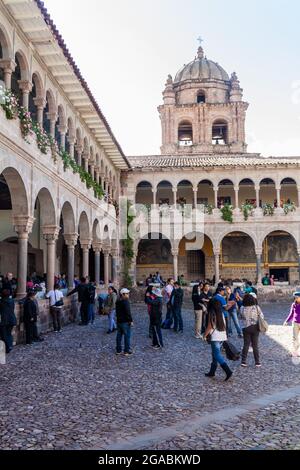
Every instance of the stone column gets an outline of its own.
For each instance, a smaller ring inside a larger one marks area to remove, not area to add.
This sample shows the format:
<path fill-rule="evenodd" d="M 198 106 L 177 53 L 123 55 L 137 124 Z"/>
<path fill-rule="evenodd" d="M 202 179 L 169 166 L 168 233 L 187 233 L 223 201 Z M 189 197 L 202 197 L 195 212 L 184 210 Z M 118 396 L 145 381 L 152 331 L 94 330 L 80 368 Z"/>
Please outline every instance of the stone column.
<path fill-rule="evenodd" d="M 18 82 L 20 90 L 22 90 L 22 106 L 27 109 L 28 109 L 29 105 L 29 94 L 32 90 L 33 84 L 28 80 L 19 80 Z"/>
<path fill-rule="evenodd" d="M 34 98 L 34 102 L 37 109 L 37 121 L 40 126 L 43 127 L 43 115 L 44 109 L 46 105 L 46 101 L 45 98 L 41 97 L 37 97 L 39 98 Z"/>
<path fill-rule="evenodd" d="M 117 264 L 118 250 L 116 249 L 112 249 L 111 253 L 112 257 L 112 282 L 115 284 L 117 281 Z"/>
<path fill-rule="evenodd" d="M 172 250 L 173 260 L 173 270 L 174 280 L 177 281 L 178 277 L 178 250 Z"/>
<path fill-rule="evenodd" d="M 74 160 L 75 143 L 75 139 L 74 138 L 70 138 L 68 139 L 69 145 L 69 151 L 70 157 Z"/>
<path fill-rule="evenodd" d="M 73 289 L 74 279 L 74 271 L 75 265 L 74 261 L 75 253 L 75 247 L 77 244 L 78 236 L 77 232 L 76 234 L 65 234 L 64 237 L 68 252 L 68 271 L 67 275 L 68 279 L 68 289 L 71 290 Z"/>
<path fill-rule="evenodd" d="M 55 126 L 58 118 L 57 113 L 47 113 L 47 118 L 49 119 L 50 123 L 50 134 L 54 140 L 55 136 Z"/>
<path fill-rule="evenodd" d="M 44 239 L 47 241 L 47 279 L 46 283 L 48 292 L 54 288 L 55 266 L 56 242 L 61 227 L 53 226 L 43 226 L 42 229 Z"/>
<path fill-rule="evenodd" d="M 90 173 L 93 179 L 94 179 L 94 165 L 90 165 Z"/>
<path fill-rule="evenodd" d="M 87 173 L 88 171 L 88 169 L 89 157 L 87 153 L 84 153 L 84 169 Z"/>
<path fill-rule="evenodd" d="M 174 208 L 178 207 L 177 206 L 177 188 L 173 188 L 172 191 L 173 189 L 173 200 Z"/>
<path fill-rule="evenodd" d="M 261 265 L 262 259 L 262 253 L 260 252 L 256 252 L 256 279 L 257 285 L 261 285 L 262 283 Z"/>
<path fill-rule="evenodd" d="M 79 144 L 78 145 L 77 143 L 76 148 L 78 159 L 77 164 L 79 165 L 77 166 L 82 166 L 82 158 L 83 150 L 83 146 Z"/>
<path fill-rule="evenodd" d="M 60 146 L 61 150 L 65 151 L 66 136 L 66 132 L 67 130 L 65 126 L 59 126 L 60 138 Z"/>
<path fill-rule="evenodd" d="M 260 202 L 260 195 L 259 197 L 260 191 L 260 186 L 255 186 L 256 200 L 256 204 L 257 208 L 261 207 L 259 206 Z"/>
<path fill-rule="evenodd" d="M 3 70 L 4 74 L 4 81 L 6 89 L 11 89 L 11 83 L 12 73 L 14 72 L 16 65 L 16 63 L 11 59 L 0 59 L 0 66 Z"/>
<path fill-rule="evenodd" d="M 80 240 L 80 242 L 82 250 L 83 257 L 82 270 L 83 277 L 88 277 L 89 275 L 89 251 L 91 247 L 91 240 Z"/>
<path fill-rule="evenodd" d="M 239 189 L 238 185 L 237 188 L 235 185 L 234 189 L 235 195 L 235 209 L 239 209 Z"/>
<path fill-rule="evenodd" d="M 105 286 L 108 286 L 109 282 L 109 262 L 110 250 L 109 248 L 105 248 L 103 251 L 104 255 L 104 280 Z"/>
<path fill-rule="evenodd" d="M 218 187 L 213 186 L 215 187 L 213 188 L 214 192 L 214 204 L 216 210 L 218 207 Z"/>
<path fill-rule="evenodd" d="M 18 242 L 17 265 L 17 297 L 21 298 L 25 297 L 26 293 L 27 274 L 28 266 L 28 238 L 33 226 L 34 218 L 30 217 L 22 216 L 14 216 L 13 221 L 14 229 L 18 235 Z"/>
<path fill-rule="evenodd" d="M 153 205 L 156 206 L 156 197 L 157 193 L 156 189 L 152 189 L 153 197 Z"/>
<path fill-rule="evenodd" d="M 95 281 L 97 286 L 99 286 L 100 282 L 100 256 L 101 252 L 102 244 L 98 242 L 93 242 L 93 246 L 95 254 Z"/>
<path fill-rule="evenodd" d="M 279 210 L 280 212 L 281 206 L 281 187 L 279 186 L 280 187 L 276 187 L 276 192 L 277 206 L 277 210 Z"/>
<path fill-rule="evenodd" d="M 215 262 L 215 281 L 216 285 L 218 284 L 220 276 L 219 263 L 220 265 L 220 254 L 219 252 L 215 252 L 214 254 Z"/>
<path fill-rule="evenodd" d="M 97 184 L 99 184 L 100 176 L 99 171 L 97 168 L 95 171 L 95 180 Z"/>
<path fill-rule="evenodd" d="M 198 187 L 197 188 L 193 188 L 194 200 L 194 207 L 196 210 L 197 206 L 197 201 Z"/>

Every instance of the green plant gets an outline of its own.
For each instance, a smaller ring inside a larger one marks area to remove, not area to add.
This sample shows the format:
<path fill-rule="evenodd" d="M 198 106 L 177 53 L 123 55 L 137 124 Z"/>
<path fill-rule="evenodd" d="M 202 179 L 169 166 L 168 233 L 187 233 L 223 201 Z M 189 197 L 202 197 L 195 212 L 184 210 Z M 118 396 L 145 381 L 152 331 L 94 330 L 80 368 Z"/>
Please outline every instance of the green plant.
<path fill-rule="evenodd" d="M 207 203 L 205 204 L 204 205 L 204 213 L 210 215 L 212 215 L 214 209 L 214 205 L 213 204 L 209 204 Z"/>
<path fill-rule="evenodd" d="M 132 204 L 130 201 L 127 201 L 127 207 L 125 208 L 127 212 L 127 228 L 126 239 L 123 240 L 124 267 L 124 281 L 127 287 L 132 287 L 132 279 L 129 273 L 130 268 L 133 260 L 134 254 L 133 246 L 134 242 L 129 232 L 129 228 L 136 217 L 133 215 L 131 210 Z"/>
<path fill-rule="evenodd" d="M 243 203 L 241 207 L 241 211 L 243 214 L 245 222 L 246 221 L 248 220 L 249 216 L 252 216 L 254 211 L 254 205 L 253 205 L 249 203 Z"/>
<path fill-rule="evenodd" d="M 286 216 L 288 213 L 296 211 L 296 208 L 295 203 L 291 202 L 287 203 L 289 202 L 283 204 L 283 209 Z"/>
<path fill-rule="evenodd" d="M 6 114 L 6 118 L 10 120 L 16 119 L 18 116 L 19 103 L 17 98 L 11 90 L 3 89 L 3 87 L 2 86 L 0 91 L 1 101 L 1 105 Z"/>
<path fill-rule="evenodd" d="M 269 203 L 266 203 L 262 205 L 263 215 L 266 216 L 272 216 L 274 215 L 274 211 L 275 209 L 273 205 Z"/>
<path fill-rule="evenodd" d="M 37 145 L 39 149 L 43 154 L 47 154 L 50 147 L 50 145 L 49 138 L 47 133 L 42 127 L 39 123 L 33 121 L 32 124 L 32 129 L 36 136 L 36 139 Z"/>
<path fill-rule="evenodd" d="M 29 111 L 25 108 L 20 106 L 18 114 L 20 121 L 20 126 L 22 135 L 26 142 L 30 143 L 27 137 L 33 133 L 33 128 L 31 115 Z"/>
<path fill-rule="evenodd" d="M 225 222 L 226 221 L 230 223 L 233 223 L 233 206 L 227 203 L 220 209 L 220 210 L 222 214 L 222 218 Z"/>

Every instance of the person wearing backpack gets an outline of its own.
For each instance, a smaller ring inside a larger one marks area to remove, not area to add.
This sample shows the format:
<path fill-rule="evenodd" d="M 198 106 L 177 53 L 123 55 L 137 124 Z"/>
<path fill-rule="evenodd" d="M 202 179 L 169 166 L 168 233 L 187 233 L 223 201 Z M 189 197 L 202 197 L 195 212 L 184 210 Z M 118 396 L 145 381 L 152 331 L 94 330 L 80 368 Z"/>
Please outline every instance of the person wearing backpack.
<path fill-rule="evenodd" d="M 208 306 L 208 325 L 204 334 L 204 339 L 210 342 L 212 351 L 212 360 L 211 367 L 209 372 L 205 374 L 208 377 L 214 377 L 217 369 L 218 363 L 226 374 L 225 381 L 229 380 L 232 375 L 232 372 L 223 356 L 222 355 L 221 350 L 223 342 L 227 340 L 226 325 L 225 318 L 222 310 L 222 306 L 219 300 L 215 297 L 209 301 Z"/>
<path fill-rule="evenodd" d="M 63 302 L 63 294 L 60 289 L 59 284 L 55 284 L 54 286 L 54 290 L 49 291 L 46 295 L 46 298 L 50 299 L 50 311 L 52 318 L 53 322 L 53 326 L 54 332 L 60 332 L 62 331 L 61 324 L 61 314 L 63 307 L 64 303 Z"/>
<path fill-rule="evenodd" d="M 95 283 L 89 282 L 87 286 L 88 309 L 88 313 L 87 324 L 91 323 L 92 325 L 94 324 L 95 314 L 95 310 L 96 290 Z"/>
<path fill-rule="evenodd" d="M 23 319 L 25 330 L 26 344 L 32 344 L 35 335 L 38 312 L 37 305 L 34 299 L 35 297 L 35 290 L 29 290 L 23 305 Z"/>
<path fill-rule="evenodd" d="M 0 336 L 1 340 L 5 343 L 6 351 L 6 355 L 12 350 L 13 346 L 13 340 L 12 331 L 17 322 L 14 310 L 15 310 L 15 305 L 14 301 L 11 297 L 9 289 L 4 289 L 1 294 L 0 309 Z"/>
<path fill-rule="evenodd" d="M 244 342 L 242 353 L 242 360 L 241 367 L 247 367 L 247 357 L 250 344 L 252 345 L 255 362 L 256 367 L 261 367 L 258 344 L 259 342 L 259 332 L 260 334 L 258 323 L 260 315 L 263 320 L 264 316 L 260 308 L 257 303 L 256 294 L 252 292 L 251 294 L 245 294 L 243 300 L 243 304 L 240 310 L 241 317 L 242 323 L 242 327 Z"/>
<path fill-rule="evenodd" d="M 67 297 L 72 295 L 76 293 L 78 294 L 78 301 L 80 304 L 80 311 L 81 321 L 80 325 L 87 325 L 88 323 L 88 308 L 89 304 L 88 300 L 87 289 L 88 288 L 87 279 L 84 277 L 82 277 L 79 284 L 71 291 L 67 294 Z"/>

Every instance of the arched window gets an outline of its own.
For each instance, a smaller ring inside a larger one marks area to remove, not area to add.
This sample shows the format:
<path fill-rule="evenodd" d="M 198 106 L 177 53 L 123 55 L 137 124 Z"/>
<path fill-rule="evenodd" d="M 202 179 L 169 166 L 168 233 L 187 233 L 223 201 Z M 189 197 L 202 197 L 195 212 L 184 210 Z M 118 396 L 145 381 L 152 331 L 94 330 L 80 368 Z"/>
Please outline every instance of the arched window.
<path fill-rule="evenodd" d="M 197 102 L 198 104 L 205 103 L 206 101 L 206 96 L 204 91 L 199 91 L 197 95 Z"/>
<path fill-rule="evenodd" d="M 215 145 L 224 145 L 228 144 L 228 126 L 226 122 L 227 121 L 219 120 L 213 123 L 212 130 L 212 144 Z"/>
<path fill-rule="evenodd" d="M 193 133 L 192 124 L 188 121 L 183 121 L 179 124 L 178 131 L 178 144 L 181 146 L 192 146 L 193 144 Z"/>

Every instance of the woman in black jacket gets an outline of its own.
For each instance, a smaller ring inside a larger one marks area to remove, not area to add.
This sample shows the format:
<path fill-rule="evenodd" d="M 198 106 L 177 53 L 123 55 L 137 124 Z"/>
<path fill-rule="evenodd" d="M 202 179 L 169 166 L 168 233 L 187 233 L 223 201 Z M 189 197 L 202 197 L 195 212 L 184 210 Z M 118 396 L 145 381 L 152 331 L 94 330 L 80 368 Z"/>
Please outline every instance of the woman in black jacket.
<path fill-rule="evenodd" d="M 201 296 L 202 292 L 203 284 L 201 281 L 199 284 L 194 286 L 193 288 L 192 295 L 192 301 L 194 306 L 195 322 L 195 338 L 200 339 L 202 338 L 201 333 L 202 326 L 203 310 L 203 304 L 201 300 Z"/>
<path fill-rule="evenodd" d="M 152 332 L 152 347 L 155 349 L 159 349 L 163 346 L 163 342 L 161 329 L 162 313 L 162 294 L 160 288 L 156 288 L 152 290 L 152 294 L 148 293 L 145 298 L 146 303 L 150 306 L 150 324 Z"/>
<path fill-rule="evenodd" d="M 38 313 L 36 302 L 34 301 L 35 293 L 34 291 L 29 291 L 25 300 L 23 307 L 23 319 L 25 327 L 26 340 L 26 344 L 32 344 L 35 335 L 36 325 Z"/>
<path fill-rule="evenodd" d="M 3 340 L 5 344 L 6 348 L 6 352 L 7 354 L 12 350 L 13 346 L 13 340 L 12 331 L 14 327 L 17 323 L 15 313 L 14 311 L 15 307 L 14 300 L 11 298 L 10 291 L 4 288 L 1 295 L 0 308 L 0 334 L 1 340 Z"/>

